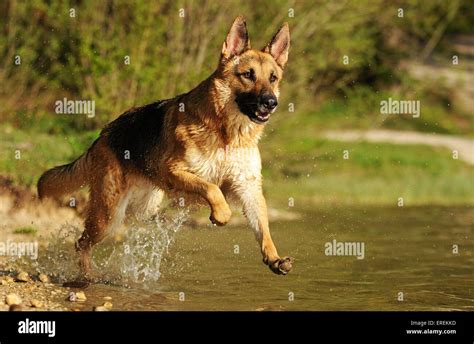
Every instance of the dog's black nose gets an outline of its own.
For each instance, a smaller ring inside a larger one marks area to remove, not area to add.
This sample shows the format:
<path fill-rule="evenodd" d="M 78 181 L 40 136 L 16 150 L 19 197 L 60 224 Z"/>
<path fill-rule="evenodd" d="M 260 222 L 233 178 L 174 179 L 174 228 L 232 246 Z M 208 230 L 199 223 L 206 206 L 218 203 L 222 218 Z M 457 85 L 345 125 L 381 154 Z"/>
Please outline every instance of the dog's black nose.
<path fill-rule="evenodd" d="M 273 110 L 278 104 L 276 97 L 273 95 L 263 95 L 261 98 L 261 103 L 265 108 L 269 110 Z"/>

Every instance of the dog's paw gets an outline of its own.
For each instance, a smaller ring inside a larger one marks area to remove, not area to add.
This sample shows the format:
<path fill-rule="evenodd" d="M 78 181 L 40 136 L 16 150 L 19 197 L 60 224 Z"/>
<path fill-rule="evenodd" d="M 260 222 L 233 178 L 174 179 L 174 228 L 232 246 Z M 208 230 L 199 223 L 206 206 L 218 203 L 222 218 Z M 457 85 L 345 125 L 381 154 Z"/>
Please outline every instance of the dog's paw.
<path fill-rule="evenodd" d="M 281 275 L 285 275 L 289 273 L 292 269 L 292 265 L 294 261 L 294 258 L 290 257 L 285 257 L 280 259 L 279 259 L 269 265 L 270 269 L 275 273 Z"/>
<path fill-rule="evenodd" d="M 211 213 L 210 220 L 213 224 L 220 226 L 227 224 L 231 217 L 231 211 L 228 205 L 227 204 L 224 206 L 219 208 L 217 211 L 215 210 Z"/>

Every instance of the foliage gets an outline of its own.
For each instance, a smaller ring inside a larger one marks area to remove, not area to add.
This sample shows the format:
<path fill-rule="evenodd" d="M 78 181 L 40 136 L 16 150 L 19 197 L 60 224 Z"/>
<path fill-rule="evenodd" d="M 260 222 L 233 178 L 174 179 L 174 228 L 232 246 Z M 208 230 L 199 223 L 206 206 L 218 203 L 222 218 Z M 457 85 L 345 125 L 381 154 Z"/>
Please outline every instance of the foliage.
<path fill-rule="evenodd" d="M 469 30 L 464 14 L 471 6 L 469 1 L 457 2 L 412 0 L 395 2 L 386 0 L 338 1 L 247 0 L 243 1 L 131 1 L 121 0 L 97 1 L 91 0 L 71 1 L 39 0 L 27 1 L 7 0 L 0 3 L 0 85 L 0 119 L 24 127 L 31 127 L 42 121 L 51 122 L 51 132 L 87 130 L 99 127 L 132 106 L 168 97 L 187 91 L 212 72 L 216 65 L 222 42 L 233 18 L 239 14 L 245 14 L 254 47 L 263 47 L 283 21 L 289 21 L 292 38 L 291 56 L 285 80 L 285 101 L 296 103 L 298 107 L 313 106 L 321 94 L 332 94 L 360 84 L 377 88 L 400 82 L 397 70 L 398 62 L 404 57 L 416 55 L 431 39 L 438 26 L 447 21 L 446 14 L 451 11 L 457 17 L 445 25 L 448 32 Z M 54 101 L 65 98 L 72 99 L 93 99 L 96 104 L 96 117 L 92 120 L 79 115 L 64 118 L 54 114 Z M 404 8 L 404 18 L 398 18 L 398 8 Z M 16 55 L 21 57 L 21 65 L 14 65 Z M 343 64 L 344 55 L 349 56 L 349 64 Z M 125 64 L 125 56 L 130 56 L 130 64 Z"/>

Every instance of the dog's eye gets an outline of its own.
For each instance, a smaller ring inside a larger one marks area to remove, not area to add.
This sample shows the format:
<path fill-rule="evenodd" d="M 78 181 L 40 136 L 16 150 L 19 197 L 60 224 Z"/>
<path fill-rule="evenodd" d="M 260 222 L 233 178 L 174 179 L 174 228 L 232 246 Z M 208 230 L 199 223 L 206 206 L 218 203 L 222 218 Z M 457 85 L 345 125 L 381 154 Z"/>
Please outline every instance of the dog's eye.
<path fill-rule="evenodd" d="M 277 78 L 273 73 L 270 77 L 269 81 L 271 82 L 269 83 L 274 83 L 277 79 Z"/>
<path fill-rule="evenodd" d="M 250 70 L 242 73 L 240 74 L 245 78 L 251 80 L 253 80 L 253 71 L 251 68 Z"/>

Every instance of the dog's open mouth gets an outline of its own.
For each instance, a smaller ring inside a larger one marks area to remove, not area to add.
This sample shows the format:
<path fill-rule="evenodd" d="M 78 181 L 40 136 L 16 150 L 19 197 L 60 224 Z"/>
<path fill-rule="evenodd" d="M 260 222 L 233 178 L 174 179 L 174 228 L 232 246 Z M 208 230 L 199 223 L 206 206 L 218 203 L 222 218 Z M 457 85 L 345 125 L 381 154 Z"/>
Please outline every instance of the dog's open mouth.
<path fill-rule="evenodd" d="M 250 120 L 258 124 L 262 124 L 268 121 L 270 117 L 271 113 L 269 112 L 255 111 L 250 117 L 249 115 Z"/>
<path fill-rule="evenodd" d="M 267 122 L 274 111 L 274 109 L 271 111 L 260 105 L 259 105 L 255 95 L 251 93 L 241 93 L 236 95 L 236 99 L 235 100 L 238 106 L 240 111 L 245 115 L 253 122 L 259 124 L 263 124 Z"/>

